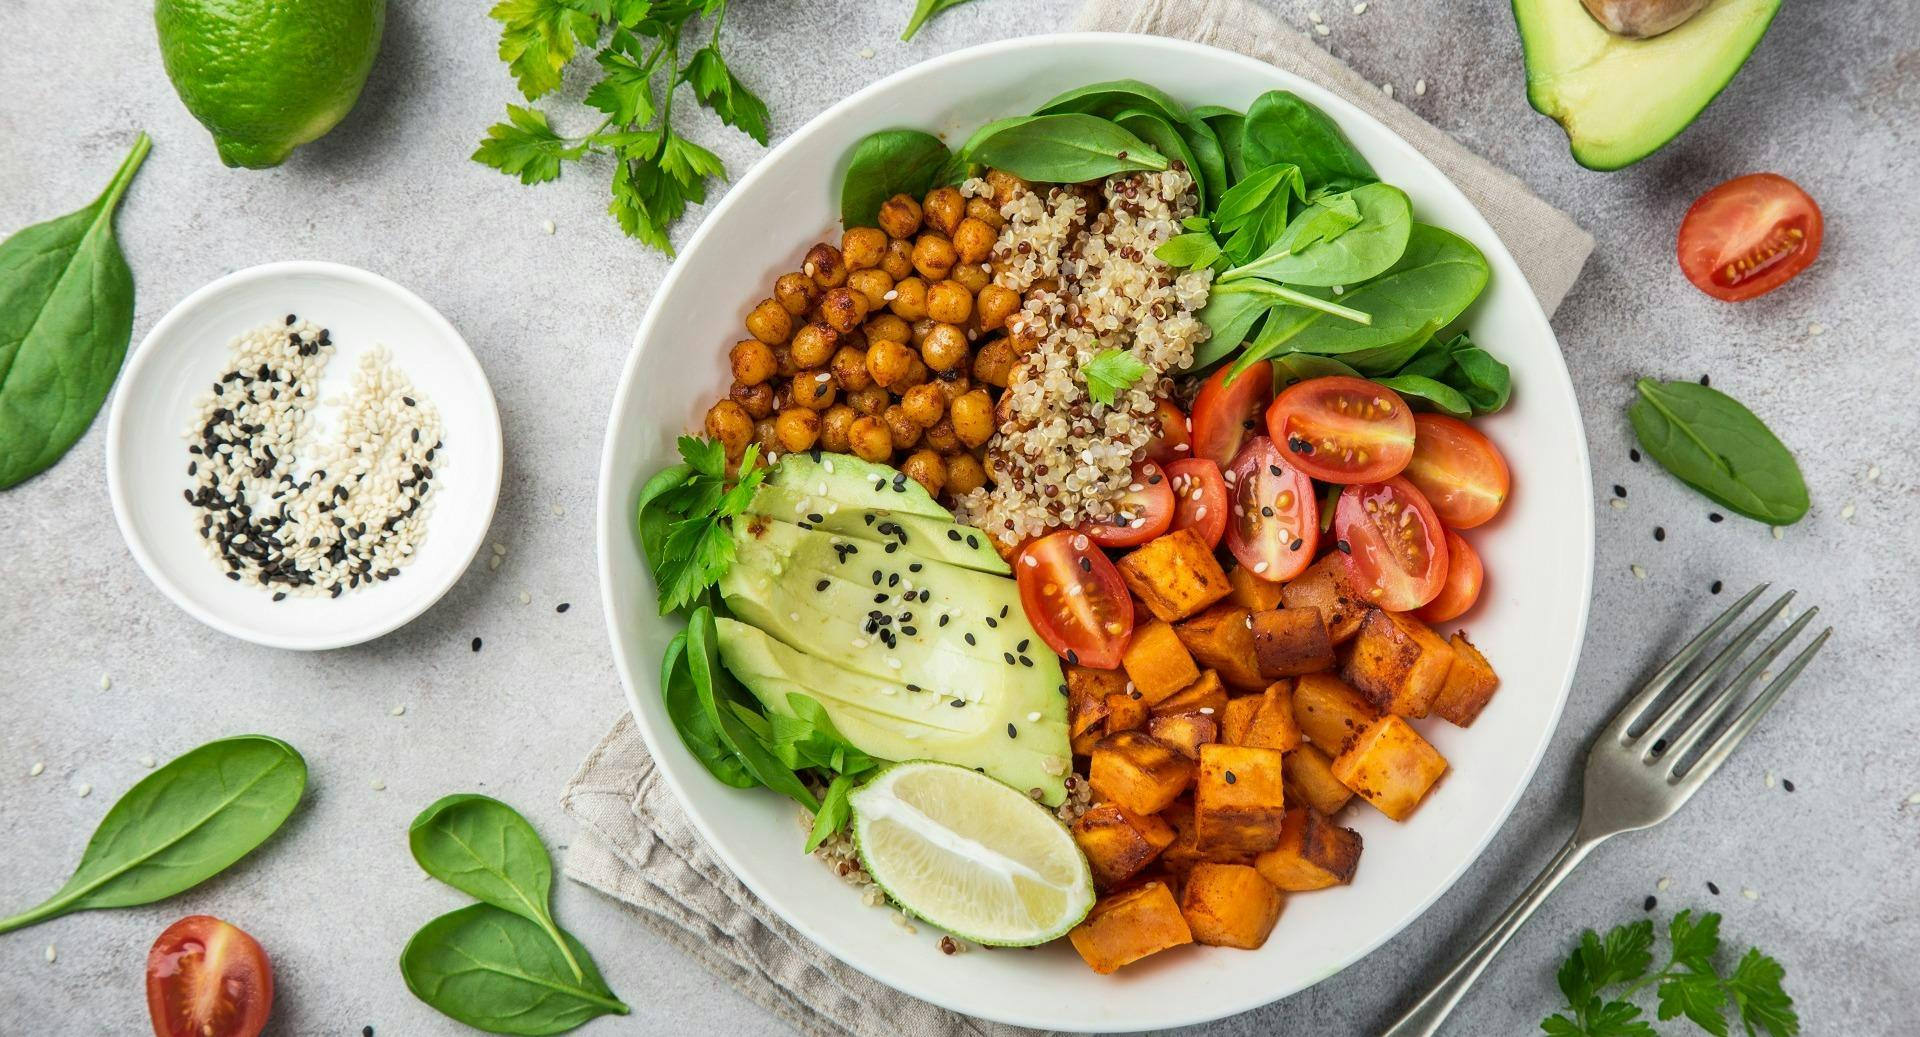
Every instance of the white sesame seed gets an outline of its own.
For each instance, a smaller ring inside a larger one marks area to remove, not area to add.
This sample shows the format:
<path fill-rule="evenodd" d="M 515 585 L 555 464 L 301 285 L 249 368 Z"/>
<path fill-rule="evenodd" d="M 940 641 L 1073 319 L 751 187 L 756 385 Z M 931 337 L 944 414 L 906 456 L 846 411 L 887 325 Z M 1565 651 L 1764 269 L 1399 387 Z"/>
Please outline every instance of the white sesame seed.
<path fill-rule="evenodd" d="M 1772 537 L 1776 540 L 1784 540 L 1784 531 L 1782 527 L 1774 526 L 1771 530 Z"/>
<path fill-rule="evenodd" d="M 29 771 L 29 777 L 35 777 L 40 776 L 45 770 L 45 766 L 43 762 L 35 762 L 31 767 Z"/>
<path fill-rule="evenodd" d="M 1671 884 L 1671 879 L 1667 877 L 1662 877 L 1656 884 L 1656 890 L 1660 892 L 1664 892 L 1668 890 Z"/>
<path fill-rule="evenodd" d="M 1636 563 L 1630 566 L 1630 570 L 1636 579 L 1645 580 L 1647 575 L 1646 569 L 1641 565 Z"/>
<path fill-rule="evenodd" d="M 1808 325 L 1807 333 L 1811 336 L 1818 336 L 1823 334 L 1826 330 L 1823 324 L 1815 322 Z"/>
<path fill-rule="evenodd" d="M 45 952 L 45 960 L 49 963 L 54 963 L 57 958 L 57 951 L 55 945 L 51 944 L 47 945 Z"/>
<path fill-rule="evenodd" d="M 553 503 L 550 509 L 552 514 L 557 517 L 566 515 L 566 510 L 563 505 L 557 503 Z"/>
<path fill-rule="evenodd" d="M 396 717 L 404 716 L 408 708 L 403 704 L 400 705 L 395 705 L 389 712 L 391 716 Z"/>
<path fill-rule="evenodd" d="M 1840 512 L 1840 517 L 1844 520 L 1850 521 L 1854 516 L 1856 512 L 1855 504 L 1852 502 L 1847 502 L 1842 508 Z"/>
<path fill-rule="evenodd" d="M 1876 481 L 1880 478 L 1881 472 L 1880 467 L 1876 464 L 1870 465 L 1866 473 L 1866 477 L 1867 481 Z"/>
<path fill-rule="evenodd" d="M 501 566 L 503 557 L 497 554 L 489 558 L 487 565 L 489 571 L 497 571 Z"/>
<path fill-rule="evenodd" d="M 1253 567 L 1253 571 L 1257 574 L 1262 574 L 1267 571 L 1269 567 L 1269 563 L 1265 561 L 1261 561 Z"/>
<path fill-rule="evenodd" d="M 1382 83 L 1381 89 L 1384 95 L 1390 99 L 1394 96 L 1394 88 L 1392 82 Z"/>
<path fill-rule="evenodd" d="M 800 618 L 799 614 L 796 612 L 789 612 L 789 618 L 790 622 L 798 622 Z"/>
<path fill-rule="evenodd" d="M 883 294 L 883 301 L 892 301 L 896 299 L 898 295 L 897 289 L 896 291 L 891 289 Z"/>
<path fill-rule="evenodd" d="M 1771 770 L 1765 772 L 1763 780 L 1766 787 L 1771 788 L 1775 786 L 1776 782 L 1775 775 Z"/>
<path fill-rule="evenodd" d="M 384 781 L 377 779 L 370 780 L 370 788 L 375 791 L 384 791 L 387 787 Z"/>
<path fill-rule="evenodd" d="M 1310 11 L 1308 15 L 1311 22 L 1315 24 L 1321 24 L 1323 21 L 1322 15 L 1317 11 Z"/>
<path fill-rule="evenodd" d="M 1325 37 L 1330 35 L 1330 29 L 1325 23 L 1318 23 L 1313 26 L 1315 30 L 1320 36 Z"/>
<path fill-rule="evenodd" d="M 898 670 L 902 668 L 902 662 L 897 658 L 889 657 L 887 660 L 887 664 L 890 669 Z"/>
<path fill-rule="evenodd" d="M 1369 3 L 1364 1 L 1354 4 L 1352 10 L 1355 15 L 1360 15 L 1365 13 L 1369 6 Z"/>
<path fill-rule="evenodd" d="M 1037 711 L 1033 711 L 1028 714 L 1027 719 L 1031 722 L 1039 722 L 1042 718 L 1042 714 Z"/>
<path fill-rule="evenodd" d="M 1208 509 L 1207 505 L 1202 505 L 1196 509 L 1195 518 L 1196 522 L 1204 519 L 1207 513 Z"/>
<path fill-rule="evenodd" d="M 543 222 L 543 230 L 548 235 L 552 235 L 556 233 L 557 227 L 555 222 L 549 219 Z"/>
<path fill-rule="evenodd" d="M 1213 715 L 1215 711 L 1214 707 L 1207 706 L 1209 707 L 1201 707 L 1199 711 L 1202 715 Z"/>
<path fill-rule="evenodd" d="M 90 795 L 92 788 L 91 784 L 83 783 L 76 790 L 79 797 L 84 798 Z"/>
<path fill-rule="evenodd" d="M 857 650 L 867 648 L 870 643 L 866 639 L 860 638 L 854 638 L 850 643 L 851 647 Z"/>
<path fill-rule="evenodd" d="M 1760 894 L 1754 889 L 1750 887 L 1743 887 L 1741 891 L 1741 895 L 1748 900 L 1757 900 Z"/>
<path fill-rule="evenodd" d="M 1616 510 L 1625 510 L 1629 507 L 1627 500 L 1618 497 L 1609 499 L 1609 505 Z"/>
<path fill-rule="evenodd" d="M 863 59 L 871 59 L 875 57 L 876 52 L 870 47 L 864 47 L 859 52 L 859 56 Z"/>
<path fill-rule="evenodd" d="M 527 590 L 521 590 L 517 597 L 520 604 L 525 605 L 530 604 L 531 600 L 531 595 Z"/>
<path fill-rule="evenodd" d="M 1908 796 L 1906 802 L 1909 805 L 1913 805 L 1920 806 L 1920 791 L 1916 791 Z"/>
<path fill-rule="evenodd" d="M 99 686 L 100 690 L 105 691 L 110 690 L 112 686 L 112 682 L 108 674 L 102 673 L 99 682 Z"/>
<path fill-rule="evenodd" d="M 1345 290 L 1345 285 L 1336 285 L 1331 287 L 1333 292 L 1337 297 L 1343 295 Z"/>
<path fill-rule="evenodd" d="M 1416 96 L 1424 96 L 1427 91 L 1427 82 L 1423 77 L 1416 80 L 1415 88 L 1414 88 Z"/>
<path fill-rule="evenodd" d="M 822 460 L 822 464 L 823 470 L 828 474 L 833 474 L 834 470 L 834 466 L 832 461 L 829 457 Z"/>
<path fill-rule="evenodd" d="M 157 760 L 151 754 L 144 754 L 137 759 L 142 766 L 150 769 L 157 766 Z"/>

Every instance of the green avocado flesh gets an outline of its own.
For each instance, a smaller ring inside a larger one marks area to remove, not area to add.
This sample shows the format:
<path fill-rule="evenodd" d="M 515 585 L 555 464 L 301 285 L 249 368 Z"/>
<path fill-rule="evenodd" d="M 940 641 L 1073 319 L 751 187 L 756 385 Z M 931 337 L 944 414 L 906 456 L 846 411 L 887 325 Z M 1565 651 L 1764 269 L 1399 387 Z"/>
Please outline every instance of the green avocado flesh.
<path fill-rule="evenodd" d="M 901 541 L 897 550 L 907 550 L 924 559 L 940 561 L 979 571 L 1004 575 L 1012 571 L 978 530 L 936 518 L 879 508 L 853 507 L 797 489 L 763 484 L 755 496 L 750 508 L 756 513 L 793 523 L 805 523 L 814 529 L 883 547 L 891 541 Z"/>
<path fill-rule="evenodd" d="M 936 502 L 918 483 L 893 468 L 865 461 L 850 454 L 785 454 L 766 479 L 766 484 L 836 501 L 844 507 L 872 509 L 876 508 L 948 522 L 954 517 Z"/>
<path fill-rule="evenodd" d="M 1683 131 L 1733 78 L 1765 33 L 1780 5 L 1780 0 L 1715 0 L 1687 21 L 1662 35 L 1641 39 L 1616 36 L 1597 23 L 1578 0 L 1512 0 L 1526 60 L 1529 101 L 1535 109 L 1559 122 L 1568 135 L 1573 155 L 1581 165 L 1598 170 L 1620 169 L 1646 157 Z"/>

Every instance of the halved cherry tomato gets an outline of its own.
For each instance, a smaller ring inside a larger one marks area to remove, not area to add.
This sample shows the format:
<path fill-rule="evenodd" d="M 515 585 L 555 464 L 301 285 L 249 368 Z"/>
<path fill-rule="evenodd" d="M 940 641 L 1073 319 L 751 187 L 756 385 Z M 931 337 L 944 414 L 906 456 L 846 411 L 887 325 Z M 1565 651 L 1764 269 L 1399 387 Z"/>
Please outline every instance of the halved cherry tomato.
<path fill-rule="evenodd" d="M 1345 484 L 1378 482 L 1393 477 L 1405 467 L 1414 450 L 1415 430 L 1412 411 L 1394 391 L 1365 379 L 1347 376 L 1331 376 L 1304 380 L 1284 390 L 1266 412 L 1268 434 L 1295 465 L 1314 479 Z"/>
<path fill-rule="evenodd" d="M 1229 507 L 1227 489 L 1220 467 L 1211 460 L 1203 458 L 1187 458 L 1168 464 L 1167 471 L 1176 501 L 1173 529 L 1192 528 L 1212 548 L 1216 548 L 1226 530 Z"/>
<path fill-rule="evenodd" d="M 1146 446 L 1146 459 L 1166 465 L 1185 457 L 1191 456 L 1191 432 L 1187 415 L 1172 401 L 1163 398 L 1156 401 L 1156 421 L 1159 432 Z"/>
<path fill-rule="evenodd" d="M 1350 485 L 1340 495 L 1333 522 L 1339 549 L 1345 553 L 1349 582 L 1361 600 L 1388 611 L 1403 612 L 1415 610 L 1437 597 L 1448 574 L 1448 547 L 1441 524 L 1424 496 L 1406 479 L 1397 477 L 1381 482 Z"/>
<path fill-rule="evenodd" d="M 1416 437 L 1413 455 L 1401 474 L 1423 493 L 1444 525 L 1456 529 L 1473 528 L 1491 519 L 1502 507 L 1510 491 L 1510 470 L 1501 453 L 1484 435 L 1465 422 L 1445 415 L 1422 413 L 1415 416 Z"/>
<path fill-rule="evenodd" d="M 1195 398 L 1192 414 L 1192 456 L 1212 460 L 1224 470 L 1238 453 L 1246 440 L 1260 433 L 1260 414 L 1273 397 L 1271 362 L 1261 360 L 1233 379 L 1230 385 L 1225 382 L 1232 366 L 1225 366 L 1208 378 Z"/>
<path fill-rule="evenodd" d="M 1448 559 L 1447 575 L 1439 594 L 1415 612 L 1425 622 L 1436 624 L 1452 620 L 1469 611 L 1477 601 L 1484 580 L 1484 571 L 1481 559 L 1465 540 L 1452 530 L 1444 530 Z"/>
<path fill-rule="evenodd" d="M 1104 670 L 1117 667 L 1133 630 L 1133 608 L 1130 594 L 1116 567 L 1085 533 L 1065 529 L 1032 542 L 1025 548 L 1015 568 L 1023 609 L 1043 641 L 1055 652 L 1072 662 Z"/>
<path fill-rule="evenodd" d="M 1679 263 L 1685 276 L 1702 291 L 1723 301 L 1741 301 L 1769 292 L 1799 274 L 1818 257 L 1823 237 L 1823 216 L 1816 202 L 1794 182 L 1774 173 L 1759 173 L 1738 177 L 1712 188 L 1695 201 L 1681 221 L 1677 245 Z"/>
<path fill-rule="evenodd" d="M 1226 474 L 1232 507 L 1226 535 L 1227 546 L 1235 558 L 1255 575 L 1269 581 L 1288 580 L 1299 574 L 1313 561 L 1319 537 L 1318 503 L 1312 483 L 1267 437 L 1257 436 L 1247 443 Z"/>
<path fill-rule="evenodd" d="M 265 1027 L 273 1003 L 273 977 L 270 963 L 260 943 L 239 928 L 212 916 L 196 915 L 180 919 L 161 933 L 148 954 L 146 983 L 148 1004 L 157 1037 L 257 1037 Z"/>
<path fill-rule="evenodd" d="M 1116 499 L 1113 524 L 1088 523 L 1084 531 L 1102 546 L 1116 548 L 1136 546 L 1165 533 L 1175 516 L 1175 498 L 1168 477 L 1158 464 L 1149 460 L 1135 466 L 1132 481 L 1127 490 Z"/>

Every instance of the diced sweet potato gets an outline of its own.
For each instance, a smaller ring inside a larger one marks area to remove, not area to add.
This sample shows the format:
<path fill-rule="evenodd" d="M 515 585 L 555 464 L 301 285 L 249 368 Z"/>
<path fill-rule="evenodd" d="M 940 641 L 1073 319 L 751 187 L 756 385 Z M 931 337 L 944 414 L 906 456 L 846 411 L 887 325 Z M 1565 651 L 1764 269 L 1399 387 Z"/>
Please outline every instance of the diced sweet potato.
<path fill-rule="evenodd" d="M 1072 827 L 1073 838 L 1087 858 L 1098 888 L 1108 890 L 1139 873 L 1175 839 L 1173 827 L 1156 816 L 1136 814 L 1114 803 L 1100 803 L 1090 808 Z"/>
<path fill-rule="evenodd" d="M 1281 752 L 1271 749 L 1215 743 L 1201 746 L 1194 796 L 1196 833 L 1200 850 L 1210 859 L 1259 853 L 1277 844 L 1285 811 L 1283 761 Z"/>
<path fill-rule="evenodd" d="M 1160 854 L 1158 867 L 1182 877 L 1196 864 L 1206 859 L 1199 847 L 1195 825 L 1193 800 L 1191 796 L 1183 795 L 1170 804 L 1158 815 L 1175 830 L 1175 840 Z"/>
<path fill-rule="evenodd" d="M 1120 559 L 1118 567 L 1127 585 L 1157 618 L 1170 622 L 1186 618 L 1227 596 L 1232 591 L 1226 575 L 1203 538 L 1192 529 L 1184 528 L 1151 540 Z"/>
<path fill-rule="evenodd" d="M 1282 587 L 1281 602 L 1287 608 L 1315 607 L 1321 611 L 1332 643 L 1337 645 L 1343 643 L 1358 631 L 1368 606 L 1352 594 L 1348 581 L 1344 562 L 1339 554 L 1329 553 Z"/>
<path fill-rule="evenodd" d="M 1086 919 L 1068 933 L 1070 942 L 1095 972 L 1108 975 L 1127 964 L 1172 947 L 1192 942 L 1192 933 L 1171 890 L 1163 883 L 1149 882 L 1098 900 Z"/>
<path fill-rule="evenodd" d="M 1410 816 L 1449 764 L 1414 728 L 1398 715 L 1389 714 L 1374 722 L 1332 763 L 1333 774 L 1345 785 L 1394 820 L 1403 821 Z"/>
<path fill-rule="evenodd" d="M 1195 943 L 1252 950 L 1263 945 L 1277 920 L 1285 897 L 1254 868 L 1239 864 L 1199 863 L 1187 875 L 1180 903 Z"/>
<path fill-rule="evenodd" d="M 1195 764 L 1175 749 L 1140 731 L 1122 731 L 1108 736 L 1094 746 L 1089 767 L 1089 781 L 1097 799 L 1118 804 L 1139 814 L 1156 814 L 1189 786 L 1195 773 Z"/>
<path fill-rule="evenodd" d="M 1077 735 L 1094 728 L 1108 716 L 1107 696 L 1125 693 L 1127 680 L 1123 673 L 1113 670 L 1103 670 L 1070 664 L 1065 667 L 1069 703 L 1068 714 L 1070 735 Z"/>
<path fill-rule="evenodd" d="M 1297 806 L 1287 811 L 1279 845 L 1256 858 L 1255 866 L 1262 877 L 1276 889 L 1288 891 L 1310 891 L 1351 882 L 1362 850 L 1362 840 L 1358 832 L 1337 826 L 1311 807 Z"/>
<path fill-rule="evenodd" d="M 1321 814 L 1330 816 L 1336 813 L 1351 800 L 1353 793 L 1333 774 L 1331 757 L 1314 744 L 1302 744 L 1286 754 L 1284 774 L 1290 788 L 1289 796 L 1297 795 Z"/>
<path fill-rule="evenodd" d="M 1470 726 L 1491 698 L 1499 683 L 1497 676 L 1482 654 L 1462 633 L 1455 633 L 1449 642 L 1455 654 L 1454 660 L 1431 707 L 1433 713 L 1458 726 Z"/>
<path fill-rule="evenodd" d="M 1264 701 L 1264 695 L 1246 695 L 1230 698 L 1222 715 L 1220 741 L 1236 745 L 1244 744 L 1254 718 Z"/>
<path fill-rule="evenodd" d="M 1256 661 L 1252 632 L 1249 626 L 1250 611 L 1231 603 L 1220 603 L 1175 626 L 1178 636 L 1202 666 L 1216 670 L 1227 685 L 1242 691 L 1262 690 L 1268 682 L 1261 677 Z"/>
<path fill-rule="evenodd" d="M 1157 713 L 1149 719 L 1149 733 L 1155 738 L 1173 747 L 1191 759 L 1197 759 L 1200 745 L 1218 740 L 1218 721 L 1214 715 L 1192 711 L 1163 714 Z"/>
<path fill-rule="evenodd" d="M 1251 613 L 1251 631 L 1259 672 L 1269 680 L 1326 670 L 1332 667 L 1334 660 L 1332 644 L 1321 612 L 1316 608 L 1282 608 Z"/>
<path fill-rule="evenodd" d="M 1073 755 L 1083 757 L 1090 756 L 1093 748 L 1107 733 L 1103 726 L 1095 726 L 1078 734 L 1070 735 L 1070 745 Z"/>
<path fill-rule="evenodd" d="M 1411 615 L 1372 609 L 1355 640 L 1342 672 L 1344 678 L 1379 710 L 1413 719 L 1426 716 L 1452 665 L 1454 653 L 1450 646 L 1421 621 Z"/>
<path fill-rule="evenodd" d="M 1137 626 L 1121 659 L 1126 675 L 1150 706 L 1192 683 L 1199 675 L 1199 669 L 1188 649 L 1169 623 L 1155 619 Z"/>
<path fill-rule="evenodd" d="M 1141 728 L 1146 724 L 1150 708 L 1137 693 L 1122 693 L 1107 696 L 1108 713 L 1105 730 L 1110 733 Z"/>
<path fill-rule="evenodd" d="M 1236 604 L 1252 611 L 1259 611 L 1279 607 L 1281 600 L 1281 584 L 1256 575 L 1247 566 L 1237 566 L 1227 574 L 1232 588 L 1229 599 Z"/>
<path fill-rule="evenodd" d="M 1210 669 L 1202 671 L 1196 680 L 1175 694 L 1160 701 L 1152 710 L 1156 713 L 1194 712 L 1202 710 L 1212 710 L 1215 716 L 1224 709 L 1228 698 L 1226 690 L 1222 685 L 1216 671 Z"/>
<path fill-rule="evenodd" d="M 1292 696 L 1295 721 L 1300 730 L 1329 756 L 1336 756 L 1379 715 L 1364 696 L 1332 673 L 1301 675 L 1295 682 Z"/>
<path fill-rule="evenodd" d="M 1268 748 L 1286 752 L 1301 744 L 1302 737 L 1294 719 L 1291 698 L 1292 681 L 1283 679 L 1272 683 L 1260 697 L 1260 703 L 1242 740 L 1236 744 Z"/>

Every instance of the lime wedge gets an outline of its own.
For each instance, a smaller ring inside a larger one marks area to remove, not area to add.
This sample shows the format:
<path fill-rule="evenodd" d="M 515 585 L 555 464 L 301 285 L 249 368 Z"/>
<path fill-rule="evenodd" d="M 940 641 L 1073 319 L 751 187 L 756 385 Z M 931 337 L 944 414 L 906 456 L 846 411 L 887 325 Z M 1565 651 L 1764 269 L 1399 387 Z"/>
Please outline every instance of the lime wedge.
<path fill-rule="evenodd" d="M 901 907 L 933 925 L 980 944 L 1014 946 L 1038 945 L 1062 936 L 1085 917 L 1096 899 L 1088 864 L 1067 830 L 1051 812 L 1016 790 L 971 769 L 943 763 L 911 762 L 892 766 L 850 795 L 852 830 L 863 864 L 876 883 Z"/>

